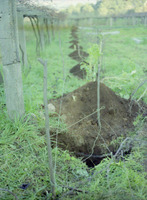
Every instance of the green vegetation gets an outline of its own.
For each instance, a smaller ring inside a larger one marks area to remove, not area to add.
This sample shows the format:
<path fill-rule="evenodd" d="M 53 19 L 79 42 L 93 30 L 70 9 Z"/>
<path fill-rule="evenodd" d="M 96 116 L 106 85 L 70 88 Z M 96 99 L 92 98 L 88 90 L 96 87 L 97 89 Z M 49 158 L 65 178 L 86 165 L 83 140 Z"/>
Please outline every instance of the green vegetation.
<path fill-rule="evenodd" d="M 50 187 L 47 150 L 45 136 L 43 131 L 44 127 L 44 117 L 42 105 L 43 103 L 43 68 L 37 60 L 35 42 L 35 38 L 28 24 L 26 30 L 28 59 L 31 69 L 23 69 L 23 84 L 26 114 L 22 120 L 9 121 L 6 110 L 4 92 L 3 86 L 0 86 L 0 180 L 0 188 L 8 189 L 18 196 L 18 200 L 26 199 L 33 200 L 50 199 Z M 90 199 L 94 200 L 98 199 L 105 200 L 147 200 L 147 187 L 146 174 L 143 167 L 144 146 L 138 147 L 137 141 L 134 146 L 131 154 L 121 159 L 104 159 L 101 164 L 90 170 L 80 159 L 75 158 L 73 154 L 55 147 L 53 149 L 53 159 L 56 166 L 57 195 L 60 197 L 75 188 L 74 195 L 61 197 L 66 200 L 71 199 Z M 145 63 L 147 63 L 147 58 L 145 53 L 147 29 L 141 27 L 134 29 L 120 29 L 120 34 L 116 35 L 104 35 L 104 41 L 103 62 L 101 80 L 122 97 L 129 98 L 130 95 L 145 78 Z M 57 98 L 65 93 L 68 93 L 85 84 L 88 80 L 80 80 L 70 74 L 69 71 L 77 62 L 70 59 L 69 55 L 73 49 L 69 49 L 70 27 L 61 27 L 55 30 L 55 39 L 46 47 L 45 51 L 41 53 L 40 57 L 48 60 L 48 99 Z M 90 48 L 91 54 L 95 57 L 95 50 L 91 46 L 96 40 L 93 35 L 89 36 L 81 30 L 80 33 L 80 44 L 86 49 Z M 145 139 L 145 135 L 140 135 L 144 124 L 143 117 L 139 116 L 134 123 L 136 127 L 136 131 L 130 135 L 135 141 L 136 137 L 140 140 Z M 50 127 L 54 130 L 61 130 L 65 129 L 65 125 L 58 121 L 58 117 L 52 116 L 50 119 Z M 147 102 L 147 97 L 144 93 L 146 85 L 144 85 L 134 94 L 134 99 L 141 99 Z M 0 200 L 10 200 L 15 198 L 9 192 L 0 190 Z M 143 43 L 137 44 L 131 39 L 134 37 L 143 39 Z M 62 51 L 59 46 L 59 30 L 61 35 Z M 64 60 L 66 80 L 63 77 L 63 58 Z M 27 184 L 28 188 L 22 189 L 23 184 Z M 87 61 L 92 63 L 94 59 Z M 61 56 L 61 50 L 64 57 Z"/>
<path fill-rule="evenodd" d="M 99 33 L 104 34 L 103 38 L 103 54 L 102 66 L 101 80 L 113 90 L 122 97 L 128 99 L 132 93 L 146 78 L 146 65 L 147 61 L 146 52 L 147 49 L 145 40 L 147 32 L 145 28 L 141 27 L 129 29 L 116 28 L 120 32 L 119 34 L 111 35 L 111 33 L 115 32 L 115 29 L 104 30 Z M 96 36 L 98 29 L 87 29 L 88 34 L 83 37 L 85 30 L 81 31 L 81 37 L 85 39 L 81 41 L 81 45 L 85 45 L 88 51 L 94 42 L 94 44 L 97 42 Z M 146 83 L 135 93 L 134 98 L 136 99 L 140 99 L 141 95 L 143 100 L 147 103 L 147 95 L 145 91 L 146 89 Z M 94 58 L 91 62 L 91 55 L 86 61 L 91 64 L 88 66 L 94 65 Z M 138 44 L 132 38 L 140 38 L 141 42 Z M 93 32 L 96 33 L 95 35 L 90 34 Z M 104 33 L 109 33 L 105 35 Z"/>
<path fill-rule="evenodd" d="M 145 0 L 107 0 L 98 0 L 96 4 L 90 4 L 90 3 L 82 5 L 83 4 L 78 4 L 75 6 L 71 6 L 67 9 L 67 13 L 74 16 L 74 15 L 81 14 L 81 16 L 87 15 L 87 16 L 92 14 L 98 16 L 116 16 L 120 15 L 137 13 L 146 12 L 147 10 L 147 1 Z"/>
<path fill-rule="evenodd" d="M 100 52 L 98 44 L 94 44 L 88 49 L 87 53 L 88 51 L 89 56 L 86 63 L 84 61 L 82 64 L 81 69 L 85 69 L 86 71 L 86 77 L 88 81 L 94 81 L 96 80 L 96 76 L 98 69 L 98 59 L 99 61 L 101 54 L 100 56 Z"/>
<path fill-rule="evenodd" d="M 103 16 L 106 16 L 123 14 L 131 12 L 133 13 L 134 12 L 143 12 L 147 11 L 145 10 L 146 6 L 146 0 L 141 0 L 143 1 L 137 0 L 126 0 L 128 1 L 120 0 L 115 0 L 117 1 L 111 0 L 103 0 L 98 10 L 99 14 Z"/>

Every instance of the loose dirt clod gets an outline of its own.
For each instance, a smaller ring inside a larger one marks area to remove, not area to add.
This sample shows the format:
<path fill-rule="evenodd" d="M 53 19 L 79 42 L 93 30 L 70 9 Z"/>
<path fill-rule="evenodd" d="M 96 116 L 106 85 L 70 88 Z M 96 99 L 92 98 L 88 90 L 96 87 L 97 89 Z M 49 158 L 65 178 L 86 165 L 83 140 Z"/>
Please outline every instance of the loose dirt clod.
<path fill-rule="evenodd" d="M 59 143 L 61 147 L 75 153 L 77 155 L 90 155 L 92 152 L 92 148 L 97 136 L 98 137 L 93 150 L 93 155 L 99 155 L 106 154 L 111 152 L 115 152 L 118 147 L 114 140 L 120 137 L 126 137 L 129 131 L 133 131 L 133 124 L 134 118 L 138 115 L 139 109 L 137 105 L 133 104 L 131 112 L 129 112 L 130 108 L 130 104 L 129 100 L 124 99 L 116 95 L 113 91 L 103 84 L 101 82 L 100 89 L 100 100 L 101 112 L 100 110 L 101 118 L 101 131 L 98 125 L 97 120 L 97 112 L 96 114 L 97 106 L 97 82 L 90 82 L 85 85 L 74 91 L 62 97 L 62 101 L 61 118 L 66 124 L 68 128 L 66 133 L 59 134 Z M 61 98 L 57 99 L 50 102 L 56 107 L 56 112 L 59 113 L 59 107 Z"/>

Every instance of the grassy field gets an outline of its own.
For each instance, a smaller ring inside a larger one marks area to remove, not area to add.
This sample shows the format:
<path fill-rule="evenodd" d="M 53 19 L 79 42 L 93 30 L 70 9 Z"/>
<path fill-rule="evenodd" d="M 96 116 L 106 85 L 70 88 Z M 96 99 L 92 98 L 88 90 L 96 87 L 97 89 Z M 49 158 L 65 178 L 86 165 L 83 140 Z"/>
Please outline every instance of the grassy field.
<path fill-rule="evenodd" d="M 59 27 L 55 27 L 55 38 L 51 37 L 51 44 L 46 46 L 39 56 L 36 55 L 36 42 L 31 28 L 27 23 L 26 28 L 27 50 L 29 67 L 22 69 L 23 73 L 23 85 L 26 114 L 22 120 L 9 121 L 6 110 L 4 92 L 3 86 L 0 86 L 0 167 L 0 199 L 5 200 L 9 200 L 14 199 L 13 194 L 17 195 L 19 200 L 24 199 L 38 200 L 45 199 L 51 199 L 48 163 L 47 156 L 46 141 L 45 137 L 40 131 L 44 126 L 44 116 L 42 107 L 43 103 L 43 68 L 37 60 L 39 58 L 48 60 L 48 99 L 56 98 L 64 94 L 72 91 L 85 84 L 88 80 L 82 80 L 70 74 L 69 70 L 78 63 L 68 56 L 73 50 L 69 48 L 71 26 Z M 104 160 L 101 164 L 90 170 L 80 159 L 75 158 L 73 154 L 56 148 L 53 149 L 53 157 L 56 167 L 57 195 L 57 199 L 87 199 L 138 200 L 145 200 L 147 197 L 147 191 L 145 178 L 146 174 L 142 165 L 144 152 L 144 146 L 140 144 L 140 149 L 137 142 L 131 154 L 126 157 L 124 161 L 119 160 L 115 162 L 108 158 Z M 147 58 L 146 54 L 147 48 L 147 29 L 143 27 L 137 27 L 126 29 L 122 28 L 109 30 L 101 30 L 101 32 L 121 31 L 116 35 L 107 35 L 103 36 L 104 45 L 101 80 L 120 96 L 128 99 L 132 93 L 146 78 L 146 68 Z M 97 35 L 89 34 L 92 32 L 97 32 L 97 28 L 93 26 L 94 30 L 90 29 L 88 30 L 80 29 L 79 34 L 79 42 L 86 52 L 97 39 Z M 137 100 L 141 99 L 147 103 L 146 83 L 134 94 L 133 98 Z M 136 130 L 130 137 L 134 137 L 142 131 L 145 119 L 138 117 L 135 122 Z M 51 128 L 63 129 L 64 124 L 59 124 L 58 117 L 50 117 L 50 124 Z M 73 188 L 77 188 L 81 190 L 68 197 L 63 195 Z M 134 38 L 138 38 L 143 41 L 139 44 L 135 43 Z M 140 135 L 140 140 L 145 136 Z M 107 168 L 109 164 L 109 175 Z M 12 191 L 11 195 L 7 190 Z"/>

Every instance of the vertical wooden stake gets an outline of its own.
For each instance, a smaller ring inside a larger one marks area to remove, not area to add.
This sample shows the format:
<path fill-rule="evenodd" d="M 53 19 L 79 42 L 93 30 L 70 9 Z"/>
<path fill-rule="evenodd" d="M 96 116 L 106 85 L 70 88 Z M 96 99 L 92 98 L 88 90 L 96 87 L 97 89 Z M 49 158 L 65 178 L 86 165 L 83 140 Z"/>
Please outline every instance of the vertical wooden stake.
<path fill-rule="evenodd" d="M 102 48 L 103 42 L 101 37 L 100 40 L 100 58 L 98 60 L 98 68 L 97 83 L 97 118 L 99 127 L 101 130 L 101 126 L 100 113 L 100 76 L 102 61 Z"/>
<path fill-rule="evenodd" d="M 13 120 L 16 118 L 21 117 L 24 113 L 24 102 L 22 84 L 22 80 L 21 67 L 19 53 L 18 31 L 17 26 L 16 2 L 15 0 L 14 0 L 0 0 L 0 17 L 1 15 L 0 22 L 0 40 L 2 59 L 3 68 L 4 80 L 4 84 L 6 99 L 6 104 L 9 117 Z"/>
<path fill-rule="evenodd" d="M 47 96 L 47 61 L 43 61 L 42 59 L 38 59 L 39 62 L 43 65 L 44 69 L 44 98 L 45 114 L 45 124 L 46 132 L 47 142 L 48 152 L 49 166 L 50 174 L 51 190 L 53 198 L 55 198 L 56 194 L 55 193 L 55 177 L 53 164 L 52 159 L 52 154 L 51 141 L 50 136 L 49 119 L 49 113 L 48 109 Z"/>

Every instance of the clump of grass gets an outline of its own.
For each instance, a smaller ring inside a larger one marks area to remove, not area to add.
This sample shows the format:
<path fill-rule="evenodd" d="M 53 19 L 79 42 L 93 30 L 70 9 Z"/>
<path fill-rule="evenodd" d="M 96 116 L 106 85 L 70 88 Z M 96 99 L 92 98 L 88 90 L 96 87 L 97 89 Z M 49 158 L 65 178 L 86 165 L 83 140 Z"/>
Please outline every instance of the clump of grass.
<path fill-rule="evenodd" d="M 43 193 L 46 191 L 46 193 L 49 196 L 51 186 L 50 185 L 49 177 L 48 160 L 45 136 L 40 134 L 37 125 L 31 124 L 30 125 L 30 121 L 22 122 L 24 121 L 18 120 L 12 122 L 3 114 L 1 118 L 3 122 L 0 126 L 1 133 L 0 136 L 0 165 L 1 165 L 0 169 L 1 175 L 0 179 L 1 185 L 0 187 L 7 189 L 11 191 L 18 196 L 19 199 L 44 199 Z M 57 155 L 57 166 L 56 171 L 57 183 L 61 186 L 57 186 L 57 190 L 68 183 L 70 183 L 74 179 L 79 177 L 78 170 L 86 172 L 87 166 L 78 159 L 70 155 L 68 151 L 64 151 L 57 149 L 53 149 L 54 160 Z M 9 194 L 1 190 L 0 193 L 1 199 L 10 199 L 13 197 Z M 20 187 L 24 184 L 28 184 L 28 189 L 23 189 Z"/>

